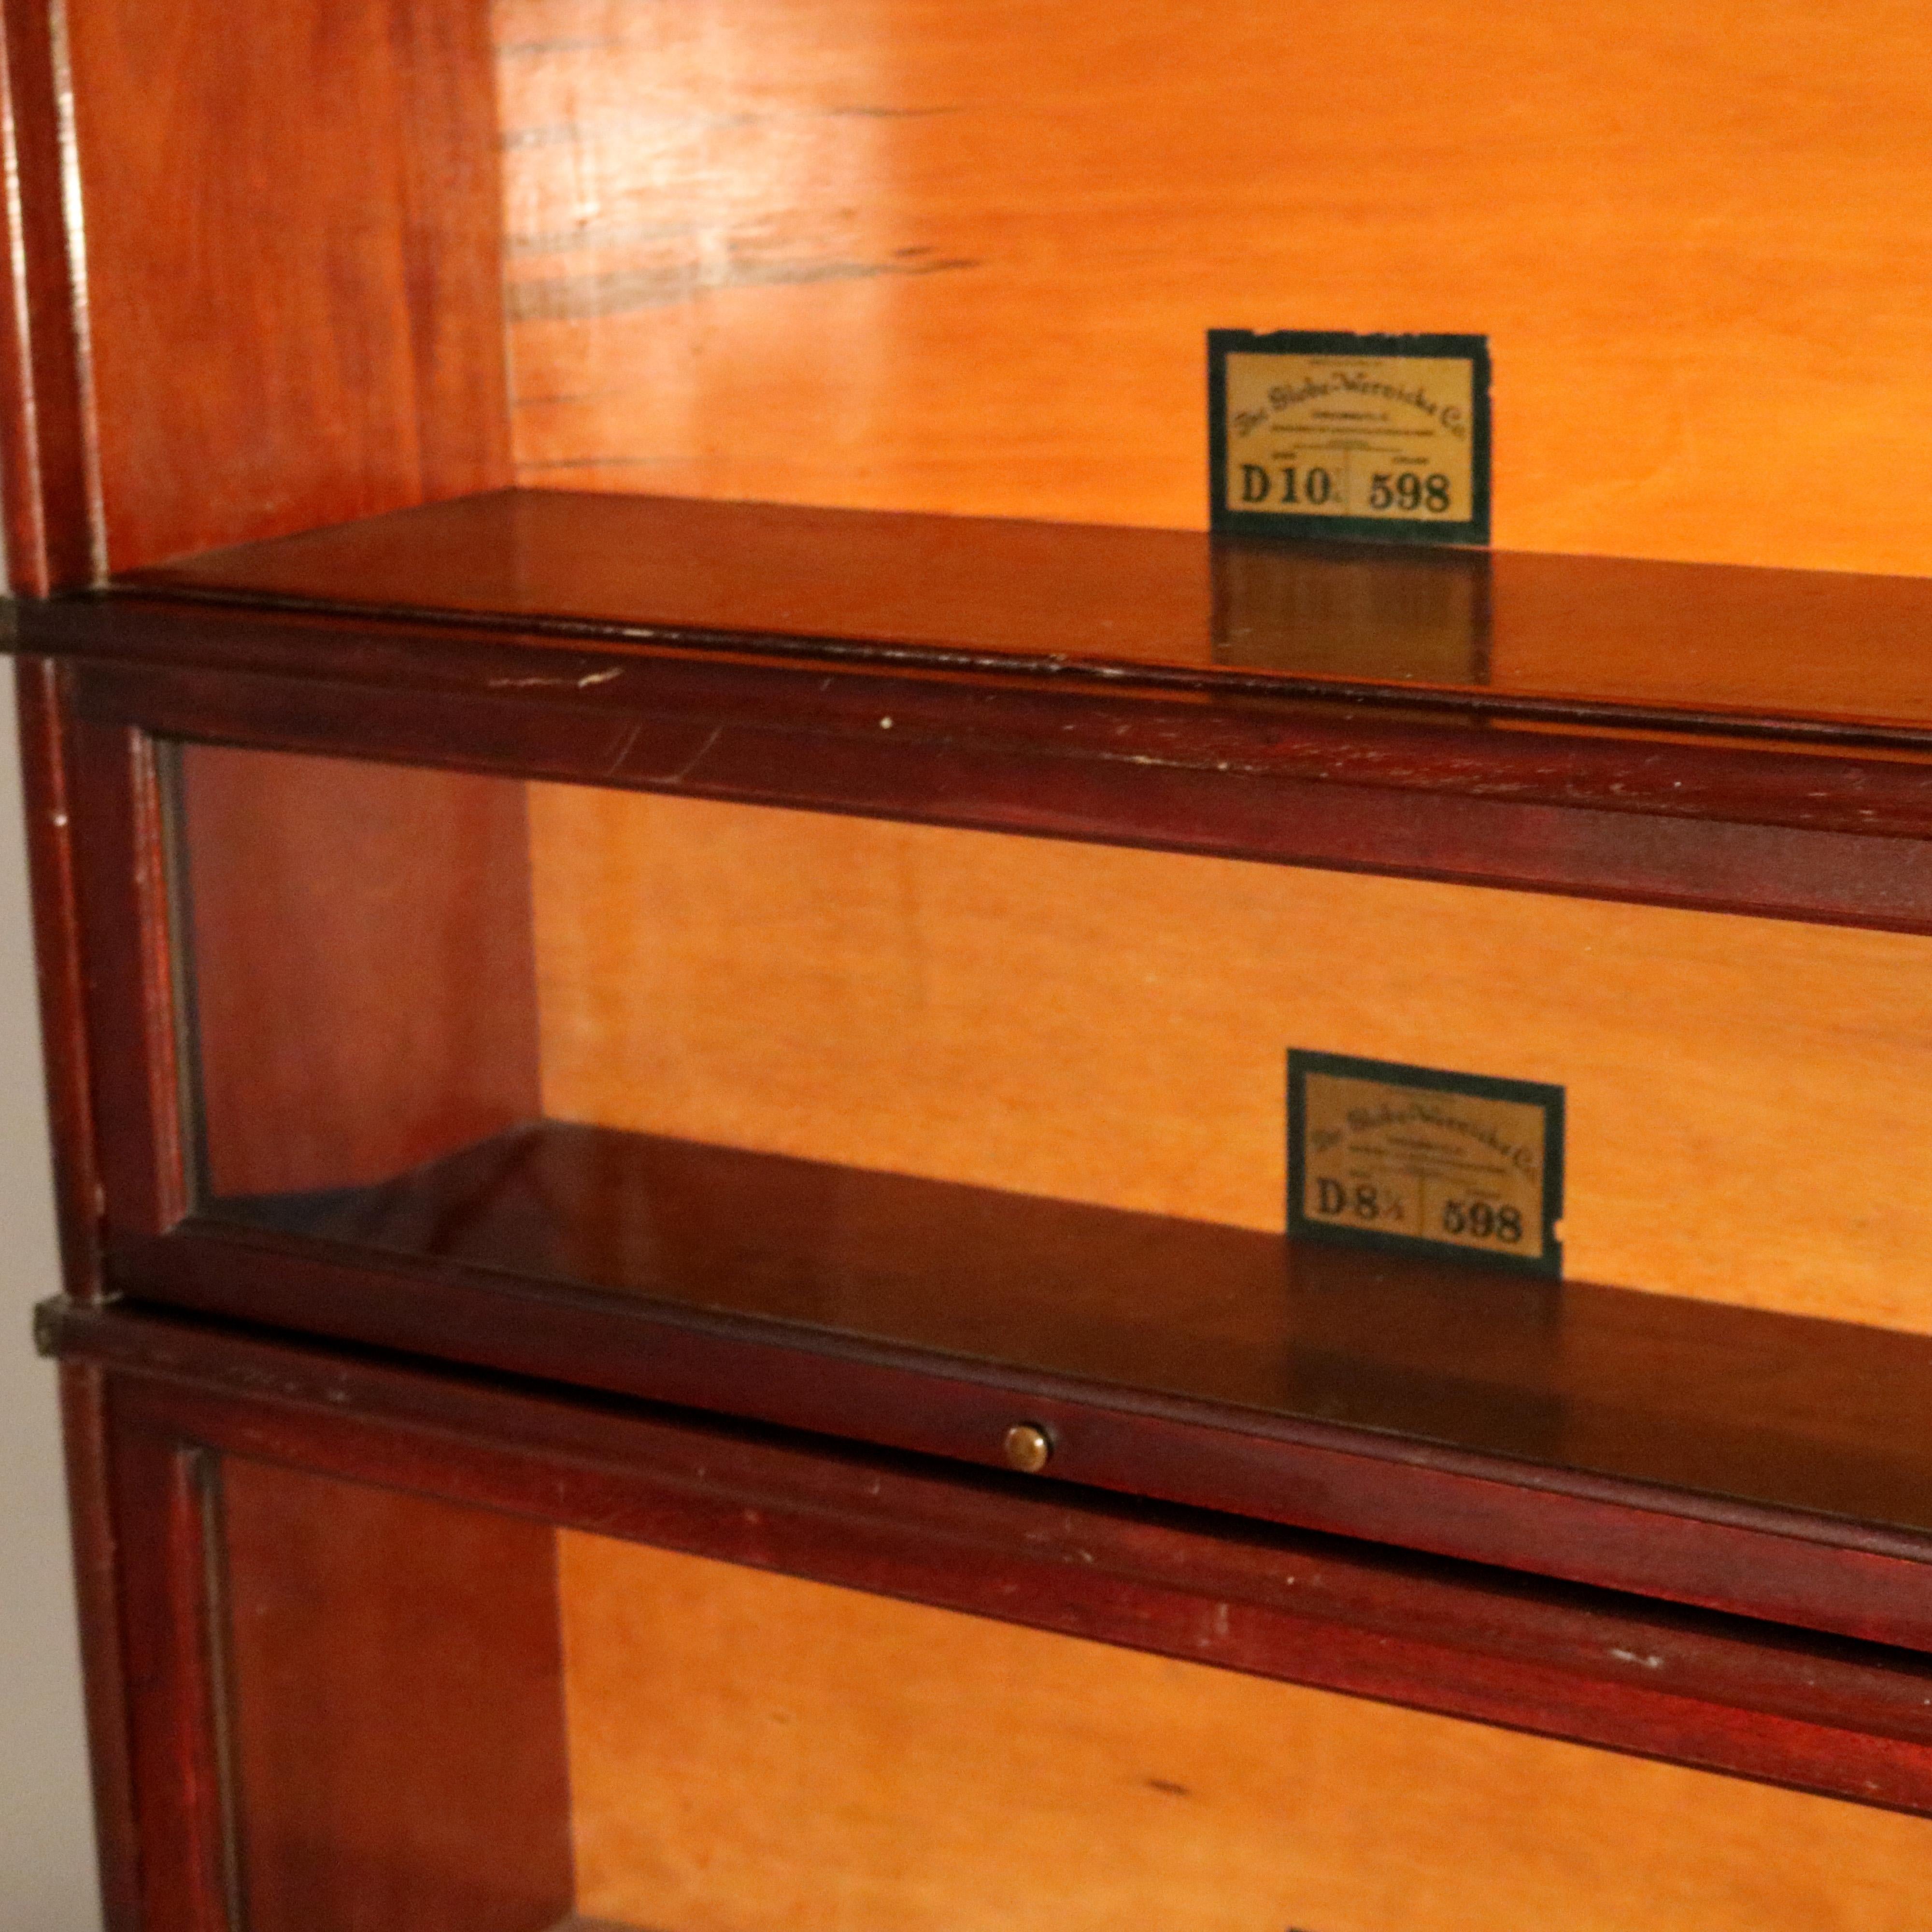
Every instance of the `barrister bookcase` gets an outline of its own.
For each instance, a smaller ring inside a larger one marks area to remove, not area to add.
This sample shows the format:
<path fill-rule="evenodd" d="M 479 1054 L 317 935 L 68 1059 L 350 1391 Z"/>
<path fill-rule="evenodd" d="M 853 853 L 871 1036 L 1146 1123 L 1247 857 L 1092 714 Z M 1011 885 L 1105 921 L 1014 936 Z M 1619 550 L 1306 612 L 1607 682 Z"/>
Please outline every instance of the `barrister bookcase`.
<path fill-rule="evenodd" d="M 117 1932 L 766 1932 L 1161 1922 L 1315 1931 L 1910 1926 L 1932 1862 L 1932 1222 L 1921 1183 L 1932 967 L 1932 581 L 1909 472 L 1927 381 L 1922 23 L 1881 8 L 1624 9 L 1586 31 L 1514 7 L 1060 10 L 689 0 L 296 0 L 276 8 L 8 5 L 4 476 L 68 1282 L 38 1330 L 63 1376 L 108 1912 Z M 1200 340 L 1210 325 L 1486 330 L 1497 367 L 1496 552 L 1213 543 L 1202 533 Z M 1562 1279 L 1284 1238 L 1284 1053 L 1294 1047 L 1561 1086 L 1568 1119 Z"/>

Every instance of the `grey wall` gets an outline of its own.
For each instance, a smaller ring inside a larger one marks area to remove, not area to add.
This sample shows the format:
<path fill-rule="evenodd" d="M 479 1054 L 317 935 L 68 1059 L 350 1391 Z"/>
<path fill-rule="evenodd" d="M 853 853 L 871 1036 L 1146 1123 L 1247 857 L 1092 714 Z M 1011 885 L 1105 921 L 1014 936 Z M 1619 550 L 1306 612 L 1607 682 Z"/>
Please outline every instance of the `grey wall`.
<path fill-rule="evenodd" d="M 53 1371 L 34 1354 L 28 1334 L 31 1306 L 58 1286 L 45 1114 L 20 812 L 12 664 L 0 657 L 0 1925 L 8 1932 L 90 1932 L 99 1922 Z"/>

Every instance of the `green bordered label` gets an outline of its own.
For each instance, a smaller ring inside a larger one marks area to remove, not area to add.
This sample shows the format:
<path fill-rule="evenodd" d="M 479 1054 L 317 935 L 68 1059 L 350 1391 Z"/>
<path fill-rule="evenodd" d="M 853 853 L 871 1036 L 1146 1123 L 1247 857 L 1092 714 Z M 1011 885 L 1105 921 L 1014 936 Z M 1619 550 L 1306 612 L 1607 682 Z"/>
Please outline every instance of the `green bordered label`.
<path fill-rule="evenodd" d="M 1550 1277 L 1561 1276 L 1564 1091 L 1558 1086 L 1293 1049 L 1288 1052 L 1288 1233 L 1291 1238 L 1316 1238 L 1408 1252 L 1451 1255 Z"/>
<path fill-rule="evenodd" d="M 1490 360 L 1486 337 L 1218 330 L 1208 333 L 1211 529 L 1216 532 L 1288 538 L 1486 544 L 1490 524 Z"/>

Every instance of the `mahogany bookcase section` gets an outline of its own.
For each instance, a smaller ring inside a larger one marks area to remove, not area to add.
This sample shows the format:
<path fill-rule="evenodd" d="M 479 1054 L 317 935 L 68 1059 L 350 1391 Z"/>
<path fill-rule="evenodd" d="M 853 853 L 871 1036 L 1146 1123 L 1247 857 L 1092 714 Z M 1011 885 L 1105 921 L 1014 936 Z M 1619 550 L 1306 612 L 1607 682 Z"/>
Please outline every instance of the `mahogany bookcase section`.
<path fill-rule="evenodd" d="M 1059 1480 L 1912 1649 L 1931 1648 L 1932 1458 L 1918 1424 L 1932 1388 L 1932 1289 L 1912 1219 L 1918 1152 L 1895 1089 L 1914 1080 L 1932 915 L 1932 674 L 1905 644 L 1932 607 L 1920 582 L 1568 559 L 1229 549 L 1181 534 L 504 491 L 137 572 L 101 592 L 21 606 L 50 877 L 73 894 L 102 1215 L 71 1230 L 112 1295 L 993 1467 L 1016 1425 L 1042 1432 Z M 1286 1246 L 1280 1234 L 1280 1054 L 1291 1044 L 1376 1052 L 1394 1026 L 1412 1058 L 1564 1083 L 1573 1118 L 1568 1254 L 1585 1280 L 1555 1285 Z"/>
<path fill-rule="evenodd" d="M 64 1304 L 44 1312 L 43 1340 L 64 1358 L 93 1682 L 98 1688 L 100 1784 L 113 1921 L 166 1930 L 544 1931 L 573 1915 L 649 1927 L 726 1912 L 765 1923 L 855 1896 L 894 1923 L 997 1924 L 1017 1907 L 1100 1932 L 1134 1898 L 1183 1925 L 1382 1922 L 1451 1932 L 1474 1896 L 1558 1924 L 1802 1932 L 1827 1894 L 1846 1925 L 1893 1925 L 1918 1893 L 1931 1822 L 1932 1799 L 1932 1667 L 1923 1657 L 1190 1510 L 1127 1504 L 1084 1489 L 255 1334 L 194 1319 Z M 1614 1858 L 1595 1856 L 1606 1810 L 1624 1824 Z"/>
<path fill-rule="evenodd" d="M 1361 22 L 1330 9 L 1285 83 L 1279 8 L 1235 7 L 1204 36 L 1180 14 L 827 4 L 616 10 L 570 0 L 67 0 L 2 5 L 10 302 L 0 326 L 0 460 L 67 1285 L 45 1339 L 64 1358 L 94 1748 L 114 1932 L 537 1932 L 559 1925 L 1000 1928 L 1448 1926 L 1480 1897 L 1498 1924 L 1876 1932 L 1923 1891 L 1932 1638 L 1932 1216 L 1919 1137 L 1932 1076 L 1932 584 L 1922 518 L 1868 432 L 1924 415 L 1932 304 L 1904 301 L 1923 94 L 1898 38 L 1770 18 L 1631 20 L 1617 62 L 1490 4 L 1436 10 L 1360 86 L 1342 85 Z M 1491 332 L 1498 374 L 1497 528 L 1504 542 L 1828 568 L 1254 547 L 1158 527 L 1199 514 L 1202 330 L 1347 318 Z M 1285 1244 L 1282 1053 L 1294 1047 L 1562 1085 L 1569 1126 L 1562 1283 Z M 1652 130 L 1698 120 L 1715 77 L 1736 110 L 1691 158 Z M 1819 358 L 1883 316 L 1858 380 Z M 528 488 L 562 480 L 659 488 L 662 500 Z M 1038 1474 L 1005 1466 L 1013 1429 L 1049 1452 Z"/>

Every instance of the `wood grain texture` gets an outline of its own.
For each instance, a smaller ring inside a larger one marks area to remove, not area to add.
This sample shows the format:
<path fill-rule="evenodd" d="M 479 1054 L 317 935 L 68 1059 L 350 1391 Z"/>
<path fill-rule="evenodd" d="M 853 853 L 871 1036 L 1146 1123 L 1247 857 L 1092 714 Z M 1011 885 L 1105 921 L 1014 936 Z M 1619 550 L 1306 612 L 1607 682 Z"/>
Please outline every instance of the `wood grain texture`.
<path fill-rule="evenodd" d="M 64 1283 L 68 1294 L 88 1299 L 100 1292 L 98 1190 L 101 1184 L 87 1024 L 87 984 L 80 930 L 73 825 L 76 802 L 72 792 L 64 684 L 59 668 L 50 660 L 27 658 L 16 662 L 15 688 L 46 1082 Z"/>
<path fill-rule="evenodd" d="M 1910 0 L 1732 0 L 1689 18 L 1666 0 L 1624 0 L 1582 21 L 1527 4 L 1354 0 L 1343 7 L 1058 7 L 863 0 L 800 10 L 779 0 L 691 0 L 642 10 L 601 0 L 518 0 L 497 10 L 518 475 L 524 480 L 777 500 L 1196 526 L 1204 519 L 1202 334 L 1209 326 L 1485 331 L 1496 360 L 1496 541 L 1503 547 L 1922 573 L 1932 568 L 1910 476 L 1932 358 L 1932 284 L 1916 219 L 1932 184 L 1922 102 L 1932 80 L 1932 29 Z"/>
<path fill-rule="evenodd" d="M 111 1371 L 120 1412 L 114 1452 L 143 1465 L 184 1442 L 585 1530 L 1204 1663 L 1628 1750 L 1900 1809 L 1932 1813 L 1932 1724 L 1923 1657 L 1414 1557 L 1373 1546 L 1104 1499 L 1058 1484 L 982 1476 L 940 1465 L 608 1402 L 135 1313 L 66 1305 L 46 1311 L 43 1334 L 54 1351 Z M 178 1658 L 130 1682 L 136 1733 L 151 1720 L 178 1755 L 204 1725 Z M 140 1567 L 161 1552 L 151 1535 L 136 1542 L 136 1598 L 159 1622 L 172 1615 L 170 1572 Z"/>
<path fill-rule="evenodd" d="M 1830 763 L 1689 742 L 1468 731 L 1378 716 L 1371 731 L 1349 708 L 1197 703 L 889 674 L 876 651 L 850 672 L 600 636 L 584 643 L 370 619 L 352 626 L 301 614 L 106 599 L 32 613 L 33 634 L 79 644 L 78 711 L 106 747 L 92 804 L 110 862 L 95 935 L 132 933 L 98 983 L 133 1045 L 104 1063 L 139 1111 L 166 1056 L 153 1036 L 136 875 L 141 817 L 130 799 L 126 725 L 520 771 L 554 770 L 867 810 L 964 818 L 1082 838 L 1130 838 L 1598 890 L 1695 893 L 1703 902 L 1792 908 L 1802 889 L 1831 917 L 1924 921 L 1913 884 L 1924 822 L 1909 760 L 1844 760 L 1861 783 L 1809 800 L 1802 782 Z M 1923 1550 L 1864 1523 L 1820 1527 L 1784 1514 L 1715 1510 L 1646 1489 L 1504 1469 L 1344 1430 L 1288 1436 L 1229 1426 L 1227 1415 L 1096 1402 L 1090 1389 L 1052 1396 L 1070 1474 L 1101 1487 L 1171 1497 L 1900 1641 L 1924 1637 Z M 621 1340 L 606 1312 L 548 1296 L 488 1270 L 388 1266 L 199 1227 L 157 1244 L 139 1214 L 116 1222 L 114 1280 L 122 1291 L 372 1342 L 986 1461 L 1010 1420 L 1010 1383 L 933 1375 L 851 1346 L 822 1349 L 652 1311 Z M 152 1151 L 134 1146 L 110 1192 L 111 1214 L 152 1184 Z M 1870 810 L 1902 836 L 1844 836 Z M 1668 804 L 1688 776 L 1704 788 L 1688 808 Z M 1794 816 L 1808 829 L 1790 838 L 1758 813 Z"/>
<path fill-rule="evenodd" d="M 128 1679 L 122 1646 L 122 1605 L 142 1586 L 138 1574 L 124 1564 L 114 1518 L 112 1423 L 108 1377 L 97 1364 L 73 1361 L 59 1365 L 62 1432 L 92 1788 L 104 1932 L 140 1932 L 142 1796 L 135 1786 L 132 1716 L 136 1696 Z M 36 1339 L 44 1348 L 50 1330 L 37 1318 Z"/>
<path fill-rule="evenodd" d="M 94 581 L 104 561 L 98 514 L 96 434 L 88 357 L 87 292 L 82 271 L 82 237 L 69 226 L 74 213 L 64 191 L 72 153 L 64 8 L 10 3 L 0 14 L 0 152 L 4 152 L 7 193 L 0 200 L 0 238 L 7 264 L 3 320 L 0 320 L 0 499 L 4 501 L 6 578 L 13 595 L 38 596 Z"/>
<path fill-rule="evenodd" d="M 545 1113 L 574 1120 L 1165 1214 L 1279 1231 L 1284 1213 L 1283 1051 L 1291 1045 L 1562 1084 L 1568 1096 L 1567 1267 L 1580 1278 L 1932 1333 L 1931 1220 L 1918 1206 L 1914 1096 L 1932 1075 L 1924 1028 L 1929 944 L 1918 938 L 1034 842 L 562 788 L 533 787 L 530 808 Z"/>
<path fill-rule="evenodd" d="M 499 303 L 500 222 L 488 29 L 484 10 L 462 0 L 301 0 L 236 14 L 214 0 L 158 10 L 136 0 L 80 0 L 68 10 L 108 563 L 116 568 L 478 488 L 502 481 L 507 446 Z"/>
<path fill-rule="evenodd" d="M 101 1645 L 111 1646 L 112 1678 L 103 1700 L 90 1694 L 98 1718 L 112 1712 L 125 1724 L 122 1738 L 109 1744 L 105 1768 L 116 1774 L 122 1750 L 134 1804 L 134 1843 L 118 1844 L 115 1820 L 110 1819 L 104 1904 L 130 1908 L 126 1932 L 226 1932 L 233 1919 L 223 1754 L 212 1716 L 216 1706 L 207 1459 L 186 1432 L 145 1426 L 123 1401 L 127 1384 L 110 1378 L 104 1386 L 109 1421 L 105 1448 L 113 1598 L 110 1606 L 82 1597 L 86 1612 L 112 1617 L 84 1648 L 90 1670 L 104 1666 Z M 115 1861 L 130 1852 L 128 1866 L 117 1871 Z"/>
<path fill-rule="evenodd" d="M 1469 1932 L 1498 1924 L 1562 1926 L 1565 1931 L 1899 1932 L 1919 1908 L 1932 1825 L 1152 1657 L 571 1533 L 560 1540 L 580 1906 L 592 1914 L 686 1932 L 826 1932 L 874 1924 L 923 1932 L 1042 1923 L 1087 1932 L 1141 1920 L 1191 1932 L 1283 1924 L 1334 1932 Z"/>
<path fill-rule="evenodd" d="M 154 742 L 140 731 L 88 723 L 68 714 L 65 734 L 75 866 L 76 944 L 82 979 L 93 1144 L 87 1152 L 99 1185 L 81 1208 L 97 1226 L 93 1241 L 104 1244 L 110 1227 L 164 1230 L 185 1212 L 190 1202 L 187 1141 L 192 1129 L 184 1104 L 167 857 Z"/>
<path fill-rule="evenodd" d="M 181 754 L 179 860 L 202 1129 L 203 1179 L 214 1193 L 346 1184 L 384 1176 L 520 1120 L 536 1111 L 536 1042 L 524 793 L 514 782 L 400 767 L 194 746 Z"/>
<path fill-rule="evenodd" d="M 124 574 L 141 592 L 475 617 L 494 624 L 634 640 L 676 631 L 897 652 L 904 663 L 1077 678 L 1083 673 L 1232 691 L 1447 697 L 1485 716 L 1546 722 L 1588 714 L 1610 724 L 1798 729 L 1835 724 L 1924 729 L 1932 718 L 1932 586 L 1921 579 L 1583 557 L 1254 544 L 1175 531 L 824 510 L 568 490 L 503 490 Z M 1464 586 L 1459 664 L 1415 660 L 1412 612 L 1420 590 L 1448 578 Z"/>
<path fill-rule="evenodd" d="M 231 1457 L 222 1462 L 220 1520 L 241 1894 L 251 1932 L 539 1932 L 571 1905 L 572 1884 L 554 1534 L 546 1526 Z"/>

